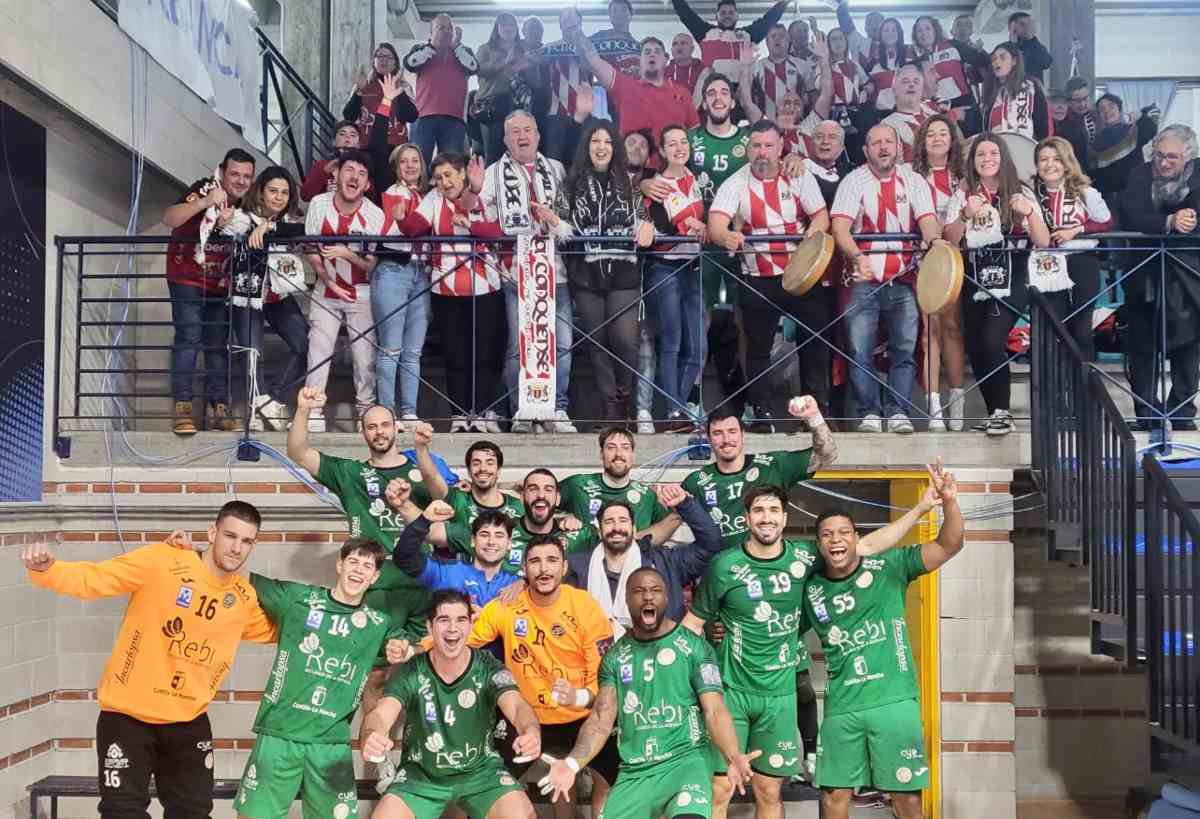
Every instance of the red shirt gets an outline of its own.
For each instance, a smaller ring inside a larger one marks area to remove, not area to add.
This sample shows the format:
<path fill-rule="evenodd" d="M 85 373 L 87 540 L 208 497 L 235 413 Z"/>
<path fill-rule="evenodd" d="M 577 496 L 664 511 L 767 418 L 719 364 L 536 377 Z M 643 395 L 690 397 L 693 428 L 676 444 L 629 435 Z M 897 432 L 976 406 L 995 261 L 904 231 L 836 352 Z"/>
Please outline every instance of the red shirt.
<path fill-rule="evenodd" d="M 694 95 L 698 89 L 698 84 L 707 67 L 698 60 L 692 60 L 690 64 L 685 67 L 672 60 L 667 66 L 664 72 L 665 79 L 676 83 L 685 88 Z"/>
<path fill-rule="evenodd" d="M 671 124 L 679 124 L 686 128 L 698 127 L 700 123 L 690 90 L 670 81 L 665 81 L 659 86 L 617 71 L 610 94 L 620 112 L 620 132 L 622 137 L 632 132 L 646 129 L 657 138 L 662 128 Z"/>
<path fill-rule="evenodd" d="M 199 237 L 199 229 L 205 213 L 201 210 L 185 223 L 171 231 L 172 240 L 167 247 L 166 275 L 169 282 L 188 285 L 199 288 L 208 293 L 225 295 L 227 289 L 222 285 L 224 261 L 227 254 L 223 247 L 220 251 L 207 250 L 203 267 L 194 258 L 195 244 Z M 219 184 L 213 178 L 195 181 L 177 204 L 194 202 L 206 195 Z"/>
<path fill-rule="evenodd" d="M 452 50 L 436 53 L 416 75 L 415 102 L 420 117 L 434 116 L 438 115 L 464 119 L 467 93 L 467 74 L 458 62 Z"/>

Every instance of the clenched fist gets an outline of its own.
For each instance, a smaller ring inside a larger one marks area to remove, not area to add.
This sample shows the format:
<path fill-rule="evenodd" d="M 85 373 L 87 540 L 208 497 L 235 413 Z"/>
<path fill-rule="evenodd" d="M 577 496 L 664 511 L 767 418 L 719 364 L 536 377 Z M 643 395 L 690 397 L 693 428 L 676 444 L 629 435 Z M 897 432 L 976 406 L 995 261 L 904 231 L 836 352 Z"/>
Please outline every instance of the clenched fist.
<path fill-rule="evenodd" d="M 42 572 L 48 570 L 56 560 L 47 544 L 43 543 L 37 543 L 23 547 L 21 554 L 21 559 L 29 571 Z"/>

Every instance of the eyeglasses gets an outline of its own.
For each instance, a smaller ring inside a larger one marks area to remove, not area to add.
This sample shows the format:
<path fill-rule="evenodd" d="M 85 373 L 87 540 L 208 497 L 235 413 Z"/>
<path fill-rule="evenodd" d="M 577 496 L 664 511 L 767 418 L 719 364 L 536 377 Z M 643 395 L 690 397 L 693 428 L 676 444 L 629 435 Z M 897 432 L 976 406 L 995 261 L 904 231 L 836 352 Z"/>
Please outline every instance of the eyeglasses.
<path fill-rule="evenodd" d="M 1182 161 L 1184 157 L 1180 154 L 1166 154 L 1155 151 L 1153 155 L 1155 161 L 1160 162 L 1169 162 L 1173 163 Z"/>
<path fill-rule="evenodd" d="M 1084 96 L 1072 96 L 1068 98 L 1071 103 L 1085 103 L 1090 102 L 1090 97 L 1086 95 Z"/>

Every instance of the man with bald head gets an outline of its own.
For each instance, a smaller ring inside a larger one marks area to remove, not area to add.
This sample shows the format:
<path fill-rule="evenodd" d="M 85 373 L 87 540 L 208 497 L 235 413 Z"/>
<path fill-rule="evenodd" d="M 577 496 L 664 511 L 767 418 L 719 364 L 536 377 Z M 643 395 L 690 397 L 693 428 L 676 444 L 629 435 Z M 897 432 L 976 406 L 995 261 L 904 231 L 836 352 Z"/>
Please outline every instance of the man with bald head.
<path fill-rule="evenodd" d="M 466 136 L 465 113 L 468 78 L 477 72 L 478 63 L 472 51 L 458 41 L 452 17 L 439 13 L 431 22 L 431 33 L 428 42 L 416 44 L 403 59 L 403 67 L 416 75 L 415 96 L 418 117 L 412 128 L 412 140 L 421 150 L 427 168 L 435 152 L 462 152 Z"/>
<path fill-rule="evenodd" d="M 925 122 L 940 111 L 934 102 L 925 98 L 925 88 L 924 75 L 921 67 L 914 63 L 909 63 L 900 67 L 896 72 L 893 88 L 896 100 L 895 110 L 882 121 L 894 128 L 900 141 L 904 163 L 912 161 L 917 133 Z"/>
<path fill-rule="evenodd" d="M 682 86 L 691 92 L 696 108 L 702 104 L 701 87 L 711 70 L 695 57 L 695 40 L 689 32 L 680 32 L 671 39 L 671 59 L 664 72 L 665 78 Z"/>

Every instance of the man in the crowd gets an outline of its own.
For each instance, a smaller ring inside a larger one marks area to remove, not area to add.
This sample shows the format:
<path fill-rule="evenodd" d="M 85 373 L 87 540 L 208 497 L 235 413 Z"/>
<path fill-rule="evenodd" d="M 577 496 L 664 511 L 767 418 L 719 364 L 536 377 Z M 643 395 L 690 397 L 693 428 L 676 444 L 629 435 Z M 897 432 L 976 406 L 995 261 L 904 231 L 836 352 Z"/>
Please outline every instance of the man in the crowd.
<path fill-rule="evenodd" d="M 695 542 L 670 548 L 656 548 L 649 535 L 636 536 L 634 506 L 622 498 L 604 502 L 597 515 L 601 543 L 590 551 L 568 555 L 568 582 L 589 592 L 609 617 L 615 636 L 620 637 L 631 625 L 633 613 L 623 606 L 626 588 L 632 572 L 642 567 L 653 567 L 669 580 L 665 613 L 672 618 L 682 618 L 685 609 L 684 588 L 700 578 L 712 557 L 723 549 L 720 531 L 703 506 L 676 484 L 655 486 L 655 492 L 667 508 L 676 510 L 692 532 Z"/>
<path fill-rule="evenodd" d="M 1110 93 L 1100 96 L 1096 105 L 1099 129 L 1092 144 L 1091 159 L 1088 173 L 1096 190 L 1105 196 L 1117 196 L 1125 189 L 1133 172 L 1144 164 L 1144 147 L 1151 143 L 1158 131 L 1158 123 L 1161 113 L 1156 104 L 1152 103 L 1141 110 L 1136 122 L 1124 116 L 1122 98 Z"/>
<path fill-rule="evenodd" d="M 836 10 L 839 27 L 847 36 L 850 53 L 865 65 L 869 65 L 877 60 L 881 42 L 881 30 L 885 18 L 879 11 L 873 11 L 867 14 L 864 21 L 866 37 L 857 30 L 850 13 L 848 0 L 840 0 Z"/>
<path fill-rule="evenodd" d="M 505 154 L 484 171 L 480 194 L 490 234 L 498 236 L 539 235 L 564 238 L 570 229 L 553 209 L 565 176 L 565 170 L 560 162 L 539 152 L 540 136 L 535 118 L 527 112 L 519 109 L 509 114 L 504 121 Z M 556 367 L 555 416 L 553 421 L 537 422 L 538 428 L 545 432 L 574 433 L 576 429 L 567 413 L 573 340 L 572 303 L 564 259 L 556 250 L 555 304 L 556 308 L 555 335 Z M 508 327 L 508 344 L 503 375 L 513 419 L 512 432 L 525 433 L 534 431 L 534 421 L 518 418 L 519 343 L 516 253 L 503 253 L 500 257 Z"/>
<path fill-rule="evenodd" d="M 790 56 L 788 29 L 780 23 L 772 27 L 766 38 L 767 56 L 757 61 L 751 70 L 752 82 L 751 95 L 763 118 L 774 121 L 778 119 L 780 105 L 785 95 L 791 92 L 803 97 L 815 84 L 815 73 L 809 63 Z M 832 89 L 832 77 L 829 83 Z"/>
<path fill-rule="evenodd" d="M 591 39 L 580 36 L 576 44 L 597 78 L 609 94 L 619 113 L 620 132 L 622 136 L 641 129 L 657 135 L 668 124 L 681 124 L 688 128 L 700 124 L 690 92 L 680 86 L 665 79 L 666 53 L 662 41 L 655 37 L 648 37 L 642 41 L 640 55 L 640 79 L 615 69 L 597 51 Z M 613 0 L 614 3 L 623 3 L 627 0 Z"/>
<path fill-rule="evenodd" d="M 799 19 L 794 21 L 787 27 L 788 39 L 788 55 L 806 65 L 806 69 L 809 76 L 815 76 L 817 68 L 817 60 L 811 50 L 810 37 L 812 33 L 808 22 Z M 813 83 L 810 79 L 806 85 L 811 88 Z"/>
<path fill-rule="evenodd" d="M 566 556 L 562 542 L 553 536 L 535 535 L 524 552 L 524 573 L 527 585 L 510 605 L 497 598 L 483 608 L 466 641 L 474 649 L 499 640 L 502 644 L 506 666 L 514 676 L 523 697 L 531 704 L 542 727 L 542 745 L 548 753 L 565 754 L 573 747 L 595 701 L 600 661 L 613 642 L 613 633 L 603 609 L 586 591 L 562 584 L 566 569 Z M 595 775 L 592 797 L 592 813 L 597 816 L 611 785 L 616 779 L 618 760 L 615 738 L 589 764 Z M 530 760 L 518 761 L 501 749 L 511 773 L 518 779 L 528 770 Z M 496 730 L 506 733 L 504 725 Z"/>
<path fill-rule="evenodd" d="M 661 544 L 673 533 L 679 522 L 660 501 L 651 486 L 633 478 L 636 444 L 635 436 L 625 427 L 610 427 L 598 434 L 602 471 L 591 473 L 581 473 L 569 476 L 561 482 L 559 507 L 582 521 L 594 524 L 601 507 L 609 501 L 622 500 L 628 502 L 633 510 L 637 536 L 652 535 L 656 544 Z"/>
<path fill-rule="evenodd" d="M 702 104 L 701 89 L 704 80 L 711 70 L 695 57 L 695 40 L 689 32 L 680 32 L 673 37 L 671 43 L 671 60 L 664 71 L 666 79 L 677 83 L 692 92 L 694 106 L 698 107 Z"/>
<path fill-rule="evenodd" d="M 428 42 L 415 45 L 403 59 L 404 68 L 415 74 L 415 101 L 419 116 L 412 126 L 412 139 L 422 152 L 426 167 L 430 166 L 435 152 L 462 152 L 466 137 L 465 117 L 468 78 L 477 72 L 478 62 L 472 51 L 457 41 L 454 23 L 449 14 L 437 14 L 431 22 L 431 34 Z"/>
<path fill-rule="evenodd" d="M 640 76 L 640 42 L 631 32 L 630 25 L 633 15 L 633 9 L 630 0 L 609 0 L 607 10 L 611 28 L 595 32 L 589 39 L 603 59 L 615 70 L 636 77 Z M 564 30 L 564 37 L 568 36 Z"/>
<path fill-rule="evenodd" d="M 1066 114 L 1061 120 L 1054 123 L 1055 133 L 1069 141 L 1077 159 L 1086 172 L 1091 162 L 1091 147 L 1101 126 L 1093 104 L 1092 90 L 1087 80 L 1081 77 L 1074 77 L 1067 81 L 1065 90 Z"/>
<path fill-rule="evenodd" d="M 194 379 L 199 355 L 203 350 L 205 395 L 212 428 L 224 431 L 235 431 L 239 426 L 229 412 L 228 306 L 224 263 L 229 251 L 223 249 L 201 250 L 203 261 L 198 260 L 196 244 L 201 234 L 201 224 L 209 208 L 217 208 L 216 228 L 232 221 L 236 209 L 254 181 L 255 158 L 241 148 L 228 151 L 220 163 L 218 179 L 208 178 L 195 181 L 177 203 L 163 211 L 162 221 L 171 231 L 172 240 L 168 246 L 166 272 L 174 332 L 171 350 L 171 389 L 174 405 L 173 431 L 178 435 L 193 435 L 197 430 L 193 414 Z"/>
<path fill-rule="evenodd" d="M 983 72 L 990 64 L 990 58 L 984 48 L 982 40 L 978 38 L 972 39 L 974 35 L 974 14 L 961 14 L 955 17 L 951 29 L 951 41 L 963 59 L 963 65 L 967 80 L 972 88 L 976 88 L 983 83 Z"/>
<path fill-rule="evenodd" d="M 466 638 L 472 623 L 472 605 L 463 593 L 447 589 L 435 593 L 428 624 L 432 642 L 430 649 L 400 667 L 390 680 L 383 698 L 364 721 L 363 757 L 368 761 L 383 761 L 394 746 L 389 733 L 402 715 L 407 715 L 402 765 L 372 815 L 375 819 L 436 818 L 454 804 L 473 816 L 532 817 L 536 816 L 523 786 L 503 769 L 493 743 L 495 711 L 499 710 L 516 729 L 510 749 L 506 737 L 496 737 L 504 749 L 522 759 L 537 759 L 541 753 L 541 733 L 536 714 L 522 696 L 512 673 L 488 652 L 467 647 Z"/>
<path fill-rule="evenodd" d="M 844 150 L 845 140 L 845 131 L 839 123 L 831 120 L 824 120 L 817 125 L 813 132 L 811 153 L 805 160 L 805 166 L 815 177 L 828 207 L 832 209 L 834 195 L 841 178 L 854 169 Z"/>
<path fill-rule="evenodd" d="M 334 146 L 334 154 L 332 158 L 315 160 L 305 177 L 300 187 L 300 197 L 302 201 L 308 202 L 321 193 L 333 192 L 336 187 L 336 175 L 342 151 L 360 148 L 360 133 L 357 123 L 349 120 L 342 120 L 335 125 Z"/>
<path fill-rule="evenodd" d="M 863 554 L 853 518 L 844 510 L 825 512 L 816 523 L 822 570 L 811 572 L 803 586 L 803 619 L 817 632 L 825 653 L 829 677 L 817 762 L 816 784 L 822 789 L 822 815 L 828 819 L 848 819 L 854 787 L 869 786 L 890 793 L 892 809 L 900 819 L 921 819 L 921 790 L 930 782 L 920 712 L 918 683 L 905 620 L 906 591 L 911 581 L 937 569 L 961 551 L 964 543 L 964 520 L 957 502 L 954 476 L 942 471 L 940 462 L 930 469 L 933 494 L 942 511 L 943 523 L 936 540 L 868 557 Z M 879 639 L 856 640 L 849 636 L 869 632 L 880 623 L 890 624 Z"/>
<path fill-rule="evenodd" d="M 374 403 L 375 391 L 374 362 L 375 356 L 375 336 L 370 294 L 370 277 L 378 261 L 371 248 L 361 244 L 356 250 L 345 244 L 322 244 L 305 255 L 317 275 L 318 282 L 310 300 L 307 386 L 323 394 L 327 385 L 331 362 L 340 330 L 344 324 L 349 334 L 356 402 L 356 414 L 361 414 Z M 311 236 L 380 235 L 385 227 L 382 209 L 365 197 L 370 186 L 372 161 L 367 154 L 359 150 L 346 150 L 339 158 L 336 191 L 315 196 L 306 214 L 305 231 Z M 312 432 L 325 432 L 324 412 L 309 418 Z"/>
<path fill-rule="evenodd" d="M 254 586 L 240 573 L 255 546 L 262 521 L 257 508 L 243 501 L 232 501 L 222 506 L 206 535 L 210 546 L 203 554 L 157 542 L 98 563 L 57 560 L 47 544 L 37 543 L 23 547 L 20 555 L 32 585 L 86 600 L 129 595 L 115 645 L 98 685 L 99 715 L 95 729 L 101 816 L 105 819 L 147 815 L 152 776 L 166 815 L 209 816 L 213 808 L 213 734 L 206 710 L 215 692 L 220 689 L 241 641 L 273 642 L 277 632 L 258 602 Z M 198 661 L 200 646 L 207 646 L 204 662 Z"/>
<path fill-rule="evenodd" d="M 470 522 L 473 557 L 469 563 L 458 559 L 446 560 L 425 555 L 423 550 L 429 538 L 430 526 L 444 524 L 455 518 L 455 510 L 446 501 L 434 500 L 422 511 L 410 503 L 411 485 L 403 479 L 395 479 L 387 486 L 386 497 L 389 506 L 400 510 L 400 514 L 413 517 L 396 541 L 393 561 L 405 574 L 433 590 L 448 588 L 465 592 L 475 607 L 483 607 L 506 588 L 518 580 L 518 576 L 501 570 L 508 553 L 514 521 L 498 511 L 483 511 Z"/>
<path fill-rule="evenodd" d="M 468 487 L 449 486 L 432 458 L 418 458 L 418 466 L 431 498 L 445 500 L 455 512 L 453 519 L 470 525 L 481 512 L 498 512 L 511 519 L 518 519 L 525 513 L 520 499 L 501 491 L 499 480 L 505 459 L 501 448 L 492 441 L 478 440 L 469 446 L 464 457 Z M 414 433 L 414 442 L 419 446 L 418 453 L 429 451 L 434 433 L 431 425 L 419 424 Z"/>
<path fill-rule="evenodd" d="M 641 567 L 630 576 L 622 604 L 633 613 L 633 631 L 617 641 L 600 665 L 598 698 L 567 757 L 553 760 L 549 774 L 538 784 L 555 803 L 560 796 L 568 798 L 577 772 L 604 748 L 617 727 L 620 778 L 602 814 L 616 819 L 661 815 L 689 819 L 708 816 L 713 795 L 704 751 L 694 742 L 701 713 L 711 742 L 720 751 L 731 786 L 741 792 L 753 775 L 749 764 L 761 753 L 741 754 L 729 710 L 724 705 L 721 674 L 712 649 L 701 637 L 678 627 L 678 620 L 668 615 L 668 580 L 653 567 Z"/>
<path fill-rule="evenodd" d="M 910 435 L 914 430 L 907 413 L 915 379 L 914 356 L 919 326 L 911 248 L 908 242 L 864 240 L 854 241 L 853 234 L 920 233 L 927 245 L 942 235 L 927 184 L 900 161 L 900 145 L 895 128 L 881 123 L 868 131 L 866 149 L 868 164 L 845 176 L 837 191 L 832 216 L 833 235 L 852 272 L 849 315 L 847 321 L 851 356 L 850 379 L 860 421 L 859 432 L 882 432 L 881 408 L 891 432 Z M 890 364 L 882 402 L 880 392 L 881 382 L 875 374 L 874 353 L 880 320 L 886 323 Z M 890 252 L 866 254 L 865 250 L 884 250 Z"/>
<path fill-rule="evenodd" d="M 763 120 L 774 121 L 783 135 L 783 152 L 785 157 L 804 157 L 810 155 L 813 149 L 812 138 L 818 124 L 830 116 L 834 93 L 833 73 L 830 66 L 827 43 L 822 33 L 818 32 L 810 50 L 816 63 L 819 87 L 815 89 L 802 87 L 781 89 L 777 77 L 772 79 L 769 66 L 763 69 L 763 60 L 748 70 L 754 82 L 746 83 L 747 69 L 743 69 L 743 81 L 739 86 L 739 95 L 748 121 L 754 123 Z M 770 100 L 772 87 L 777 96 L 775 116 L 768 115 L 764 107 Z M 782 47 L 779 32 L 777 28 L 768 38 L 769 46 L 774 39 L 777 50 Z M 800 169 L 794 166 L 788 175 Z M 815 96 L 809 93 L 812 89 L 817 92 Z"/>
<path fill-rule="evenodd" d="M 576 119 L 577 95 L 581 89 L 590 87 L 591 73 L 579 54 L 576 43 L 582 32 L 582 18 L 577 7 L 568 6 L 559 13 L 559 22 L 562 38 L 541 48 L 542 60 L 549 66 L 550 100 L 543 151 L 546 155 L 564 164 L 572 161 L 577 137 Z"/>
<path fill-rule="evenodd" d="M 730 78 L 739 77 L 739 66 L 744 54 L 753 54 L 756 45 L 764 40 L 771 28 L 779 23 L 788 4 L 786 0 L 776 3 L 762 16 L 749 25 L 738 27 L 738 12 L 735 0 L 718 0 L 716 14 L 716 24 L 710 23 L 699 16 L 685 0 L 672 0 L 672 4 L 681 21 L 700 45 L 701 61 L 707 67 Z"/>
<path fill-rule="evenodd" d="M 925 98 L 923 72 L 916 63 L 909 63 L 902 66 L 896 71 L 893 88 L 896 99 L 895 109 L 882 121 L 894 129 L 901 142 L 903 161 L 908 164 L 912 161 L 917 133 L 928 118 L 941 112 L 934 102 Z"/>
<path fill-rule="evenodd" d="M 1053 64 L 1053 57 L 1043 44 L 1037 38 L 1034 18 L 1029 13 L 1018 11 L 1010 16 L 1008 22 L 1009 40 L 1017 45 L 1023 57 L 1025 77 L 1037 80 L 1039 84 L 1044 84 L 1044 74 Z"/>
<path fill-rule="evenodd" d="M 828 314 L 810 315 L 807 299 L 793 296 L 782 288 L 783 273 L 796 242 L 745 243 L 746 235 L 809 235 L 829 229 L 829 216 L 814 177 L 806 172 L 797 178 L 784 176 L 782 161 L 782 134 L 775 123 L 763 119 L 750 128 L 749 164 L 727 179 L 717 192 L 709 211 L 708 230 L 711 240 L 733 253 L 745 251 L 739 301 L 747 345 L 748 390 L 753 416 L 751 432 L 774 432 L 769 376 L 772 344 L 781 314 L 786 313 L 802 322 L 805 333 L 817 333 L 829 319 Z M 818 337 L 802 346 L 799 356 L 802 381 L 823 407 L 829 399 L 830 352 Z M 732 229 L 735 219 L 743 223 L 741 231 Z"/>
<path fill-rule="evenodd" d="M 591 525 L 560 519 L 556 514 L 560 499 L 558 482 L 553 473 L 538 467 L 527 474 L 521 485 L 521 495 L 525 513 L 521 518 L 515 520 L 510 539 L 509 549 L 502 568 L 511 574 L 522 574 L 525 550 L 532 538 L 545 535 L 559 539 L 568 554 L 589 549 L 599 542 L 599 536 Z M 469 559 L 474 560 L 473 535 L 469 525 L 457 521 L 431 523 L 426 539 L 431 545 L 451 549 Z M 402 520 L 410 522 L 420 514 L 419 508 L 411 505 L 393 507 Z"/>
<path fill-rule="evenodd" d="M 234 804 L 239 815 L 251 817 L 285 816 L 298 797 L 308 816 L 356 815 L 358 809 L 354 763 L 351 747 L 351 723 L 373 660 L 386 644 L 388 662 L 402 662 L 410 651 L 405 623 L 409 614 L 403 596 L 369 590 L 387 559 L 383 546 L 371 540 L 351 537 L 341 548 L 335 564 L 337 580 L 332 588 L 272 579 L 253 573 L 250 578 L 260 604 L 279 631 L 279 645 L 252 729 L 257 737 L 246 764 Z"/>

